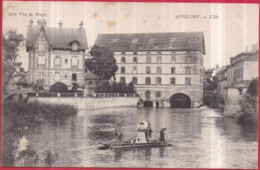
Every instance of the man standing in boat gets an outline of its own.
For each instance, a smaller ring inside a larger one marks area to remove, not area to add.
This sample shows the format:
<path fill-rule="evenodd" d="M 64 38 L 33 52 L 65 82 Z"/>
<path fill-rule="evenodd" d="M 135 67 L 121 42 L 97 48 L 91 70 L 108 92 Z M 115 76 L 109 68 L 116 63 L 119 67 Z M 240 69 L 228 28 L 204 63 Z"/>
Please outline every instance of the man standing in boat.
<path fill-rule="evenodd" d="M 121 143 L 122 142 L 122 138 L 123 136 L 122 132 L 117 133 L 119 132 L 115 132 L 116 139 L 116 143 L 117 141 Z"/>
<path fill-rule="evenodd" d="M 151 128 L 151 124 L 149 123 L 148 122 L 148 126 L 146 130 L 146 135 L 147 143 L 151 143 L 151 139 L 152 133 L 153 132 Z"/>
<path fill-rule="evenodd" d="M 166 128 L 161 128 L 160 133 L 159 141 L 163 143 L 165 143 L 166 142 L 165 137 L 165 132 Z"/>

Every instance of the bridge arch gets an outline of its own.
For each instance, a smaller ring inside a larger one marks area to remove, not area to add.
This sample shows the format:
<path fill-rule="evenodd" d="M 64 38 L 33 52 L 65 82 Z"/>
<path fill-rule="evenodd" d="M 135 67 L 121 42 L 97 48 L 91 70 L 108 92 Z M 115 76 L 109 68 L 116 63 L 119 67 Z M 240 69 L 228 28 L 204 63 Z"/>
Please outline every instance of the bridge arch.
<path fill-rule="evenodd" d="M 183 93 L 177 93 L 173 94 L 169 99 L 171 109 L 172 108 L 191 108 L 191 98 L 187 95 Z"/>

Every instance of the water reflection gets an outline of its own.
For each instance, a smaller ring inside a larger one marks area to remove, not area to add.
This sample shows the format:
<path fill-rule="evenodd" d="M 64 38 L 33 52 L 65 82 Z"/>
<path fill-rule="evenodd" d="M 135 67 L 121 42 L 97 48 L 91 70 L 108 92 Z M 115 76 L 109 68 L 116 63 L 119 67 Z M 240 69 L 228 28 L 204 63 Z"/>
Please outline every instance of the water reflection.
<path fill-rule="evenodd" d="M 240 126 L 232 119 L 224 117 L 217 111 L 209 109 L 180 109 L 126 108 L 109 108 L 111 109 L 87 110 L 81 110 L 78 114 L 65 120 L 42 124 L 40 129 L 35 129 L 35 131 L 30 133 L 28 140 L 39 154 L 40 160 L 44 159 L 47 151 L 50 150 L 59 155 L 55 161 L 51 166 L 66 167 L 141 167 L 145 168 L 149 167 L 154 168 L 257 168 L 257 133 L 244 129 Z M 173 144 L 173 147 L 157 148 L 118 149 L 109 151 L 97 150 L 99 143 L 104 143 L 111 142 L 115 137 L 115 131 L 123 131 L 123 140 L 128 140 L 136 136 L 136 126 L 138 122 L 143 120 L 147 120 L 151 123 L 153 131 L 152 136 L 152 140 L 159 140 L 159 132 L 162 127 L 167 127 L 166 133 L 168 142 Z M 38 166 L 46 166 L 43 161 L 39 161 Z"/>
<path fill-rule="evenodd" d="M 257 128 L 255 129 L 251 129 L 243 127 L 242 127 L 238 124 L 236 122 L 233 118 L 227 117 L 218 117 L 220 118 L 216 118 L 216 127 L 220 129 L 222 134 L 223 135 L 228 137 L 228 139 L 235 141 L 241 140 L 250 141 L 257 141 Z"/>

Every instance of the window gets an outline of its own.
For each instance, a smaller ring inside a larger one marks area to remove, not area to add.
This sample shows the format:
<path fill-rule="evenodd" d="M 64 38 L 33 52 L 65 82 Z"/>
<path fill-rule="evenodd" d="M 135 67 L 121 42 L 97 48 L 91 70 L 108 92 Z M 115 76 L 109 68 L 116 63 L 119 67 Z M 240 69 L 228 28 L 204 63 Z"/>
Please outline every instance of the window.
<path fill-rule="evenodd" d="M 68 60 L 67 57 L 64 61 L 65 64 L 68 64 Z"/>
<path fill-rule="evenodd" d="M 148 76 L 146 79 L 146 84 L 151 84 L 151 80 Z"/>
<path fill-rule="evenodd" d="M 137 78 L 135 77 L 134 76 L 132 80 L 133 84 L 137 84 Z"/>
<path fill-rule="evenodd" d="M 157 70 L 157 74 L 161 74 L 161 67 L 158 66 L 156 70 Z"/>
<path fill-rule="evenodd" d="M 171 70 L 171 74 L 175 74 L 175 67 L 172 67 Z"/>
<path fill-rule="evenodd" d="M 88 86 L 93 86 L 94 83 L 91 81 L 90 80 L 88 84 L 90 85 Z"/>
<path fill-rule="evenodd" d="M 194 64 L 198 63 L 197 60 L 197 56 L 195 56 L 197 55 L 193 56 L 193 62 Z"/>
<path fill-rule="evenodd" d="M 161 92 L 156 92 L 156 97 L 161 97 Z"/>
<path fill-rule="evenodd" d="M 173 56 L 171 58 L 171 63 L 176 63 L 176 58 L 177 57 Z"/>
<path fill-rule="evenodd" d="M 78 64 L 78 57 L 77 56 L 73 56 L 72 59 L 72 66 L 77 66 Z"/>
<path fill-rule="evenodd" d="M 125 73 L 125 67 L 121 67 L 121 73 Z"/>
<path fill-rule="evenodd" d="M 157 63 L 161 63 L 161 56 L 158 56 L 157 59 Z"/>
<path fill-rule="evenodd" d="M 137 71 L 137 66 L 133 66 L 133 73 L 136 74 L 137 74 L 138 70 Z"/>
<path fill-rule="evenodd" d="M 54 77 L 55 81 L 60 81 L 60 73 L 59 72 L 55 72 L 55 76 Z"/>
<path fill-rule="evenodd" d="M 170 80 L 170 84 L 173 85 L 177 84 L 176 83 L 176 79 L 175 78 L 171 78 Z"/>
<path fill-rule="evenodd" d="M 150 98 L 150 91 L 146 91 L 145 94 L 146 98 Z"/>
<path fill-rule="evenodd" d="M 67 79 L 67 75 L 65 73 L 65 79 Z"/>
<path fill-rule="evenodd" d="M 45 76 L 43 72 L 40 72 L 38 78 L 41 79 L 45 79 Z"/>
<path fill-rule="evenodd" d="M 136 56 L 134 56 L 133 59 L 133 63 L 137 63 L 138 61 Z"/>
<path fill-rule="evenodd" d="M 146 73 L 150 74 L 151 72 L 150 67 L 148 65 L 146 68 Z"/>
<path fill-rule="evenodd" d="M 45 61 L 46 59 L 44 55 L 39 55 L 38 58 L 38 64 L 41 65 L 45 65 L 47 63 Z"/>
<path fill-rule="evenodd" d="M 189 77 L 185 78 L 185 85 L 191 85 L 191 79 L 192 78 Z"/>
<path fill-rule="evenodd" d="M 125 77 L 121 77 L 120 80 L 121 83 L 125 83 Z"/>
<path fill-rule="evenodd" d="M 125 63 L 126 62 L 125 57 L 122 57 L 121 60 L 122 63 Z"/>
<path fill-rule="evenodd" d="M 158 77 L 156 79 L 156 84 L 161 84 L 161 79 L 162 78 Z"/>
<path fill-rule="evenodd" d="M 148 53 L 146 59 L 146 63 L 150 64 L 151 62 L 151 58 L 150 53 Z"/>
<path fill-rule="evenodd" d="M 37 51 L 45 51 L 46 49 L 46 47 L 45 43 L 37 43 L 36 46 Z"/>
<path fill-rule="evenodd" d="M 190 56 L 186 56 L 186 63 L 190 64 L 191 62 L 192 64 L 192 57 Z"/>
<path fill-rule="evenodd" d="M 75 51 L 78 49 L 78 43 L 76 42 L 75 41 L 72 45 L 72 50 Z"/>
<path fill-rule="evenodd" d="M 96 87 L 100 86 L 99 85 L 99 81 L 96 81 L 95 84 Z"/>
<path fill-rule="evenodd" d="M 55 59 L 55 64 L 56 66 L 60 66 L 61 64 L 61 60 L 60 56 L 56 56 Z"/>
<path fill-rule="evenodd" d="M 73 73 L 72 76 L 72 81 L 77 81 L 77 74 Z"/>
<path fill-rule="evenodd" d="M 185 67 L 185 74 L 191 74 L 191 67 Z"/>
<path fill-rule="evenodd" d="M 197 74 L 197 67 L 195 65 L 193 68 L 193 74 Z"/>

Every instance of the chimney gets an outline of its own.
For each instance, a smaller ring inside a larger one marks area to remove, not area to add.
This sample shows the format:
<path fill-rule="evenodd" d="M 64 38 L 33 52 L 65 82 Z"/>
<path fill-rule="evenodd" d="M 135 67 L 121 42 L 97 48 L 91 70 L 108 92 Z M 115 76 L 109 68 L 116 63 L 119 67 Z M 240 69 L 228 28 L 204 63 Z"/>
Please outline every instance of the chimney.
<path fill-rule="evenodd" d="M 37 24 L 38 22 L 38 26 L 46 26 L 47 23 L 45 19 L 42 20 L 40 19 L 39 18 Z"/>
<path fill-rule="evenodd" d="M 42 24 L 44 26 L 46 26 L 47 22 L 45 19 L 43 19 Z"/>
<path fill-rule="evenodd" d="M 38 19 L 38 23 L 37 21 L 38 26 L 41 26 L 42 22 L 41 23 L 41 19 Z"/>
<path fill-rule="evenodd" d="M 59 24 L 59 28 L 62 28 L 63 23 L 60 21 Z"/>
<path fill-rule="evenodd" d="M 33 20 L 31 19 L 29 22 L 31 27 L 33 24 Z"/>
<path fill-rule="evenodd" d="M 80 26 L 80 30 L 83 30 L 83 24 L 84 26 L 83 21 L 81 21 L 79 25 Z"/>
<path fill-rule="evenodd" d="M 252 47 L 252 52 L 256 52 L 258 49 L 258 44 L 253 44 Z"/>

